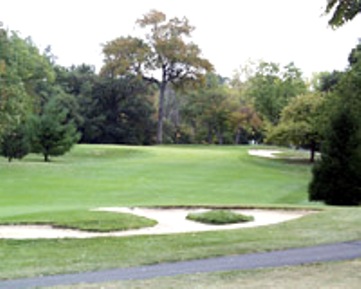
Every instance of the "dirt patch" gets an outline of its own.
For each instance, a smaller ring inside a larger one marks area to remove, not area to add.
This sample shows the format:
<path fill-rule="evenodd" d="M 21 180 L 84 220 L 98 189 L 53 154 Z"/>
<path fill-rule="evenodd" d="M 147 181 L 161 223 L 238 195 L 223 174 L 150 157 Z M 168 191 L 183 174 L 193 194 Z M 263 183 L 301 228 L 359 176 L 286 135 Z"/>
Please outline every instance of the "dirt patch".
<path fill-rule="evenodd" d="M 100 211 L 126 213 L 130 213 L 156 220 L 158 224 L 152 227 L 123 231 L 104 233 L 87 232 L 75 230 L 54 228 L 46 225 L 28 225 L 0 226 L 0 239 L 45 239 L 68 238 L 83 238 L 106 237 L 117 237 L 139 235 L 152 235 L 195 232 L 209 231 L 216 230 L 225 230 L 245 228 L 260 226 L 270 225 L 296 219 L 310 213 L 305 211 L 275 210 L 249 209 L 245 210 L 233 209 L 234 212 L 252 216 L 254 217 L 254 221 L 244 223 L 225 225 L 208 225 L 195 222 L 186 219 L 187 214 L 191 212 L 200 212 L 208 210 L 200 208 L 197 209 L 185 208 L 180 209 L 142 208 L 109 207 L 107 208 L 97 208 L 96 211 Z"/>

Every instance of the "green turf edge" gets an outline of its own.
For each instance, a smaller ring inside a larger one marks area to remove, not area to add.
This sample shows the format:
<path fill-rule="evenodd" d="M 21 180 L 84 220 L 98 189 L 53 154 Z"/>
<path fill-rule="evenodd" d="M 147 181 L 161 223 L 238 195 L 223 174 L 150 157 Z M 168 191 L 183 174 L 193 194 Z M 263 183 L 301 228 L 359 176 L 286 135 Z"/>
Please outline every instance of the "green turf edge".
<path fill-rule="evenodd" d="M 240 214 L 233 212 L 230 210 L 209 210 L 211 211 L 189 213 L 186 218 L 190 220 L 206 224 L 219 225 L 231 224 L 248 222 L 254 220 L 254 217 Z"/>
<path fill-rule="evenodd" d="M 63 211 L 35 213 L 22 215 L 18 215 L 14 217 L 9 217 L 0 219 L 0 225 L 49 225 L 55 228 L 70 229 L 91 232 L 103 232 L 122 231 L 132 229 L 137 229 L 154 226 L 157 222 L 148 218 L 127 213 L 120 213 L 83 210 L 67 210 Z"/>

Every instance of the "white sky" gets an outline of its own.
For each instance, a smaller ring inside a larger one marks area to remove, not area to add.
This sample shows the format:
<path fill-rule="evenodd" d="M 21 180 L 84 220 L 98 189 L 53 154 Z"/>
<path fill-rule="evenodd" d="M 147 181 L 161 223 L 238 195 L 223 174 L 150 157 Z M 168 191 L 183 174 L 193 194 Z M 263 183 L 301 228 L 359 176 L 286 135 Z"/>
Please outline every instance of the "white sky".
<path fill-rule="evenodd" d="M 328 0 L 179 0 L 133 0 L 127 1 L 112 0 L 0 0 L 0 21 L 9 29 L 19 31 L 23 37 L 30 36 L 41 49 L 50 44 L 53 52 L 58 58 L 58 63 L 65 66 L 84 63 L 94 65 L 99 69 L 102 64 L 101 44 L 120 36 L 135 35 L 135 21 L 153 8 L 166 13 L 170 17 L 187 17 L 196 28 L 192 40 L 202 49 L 203 55 L 213 63 L 217 72 L 224 76 L 232 76 L 233 72 L 249 59 L 256 60 L 260 59 L 276 62 L 284 65 L 292 61 L 308 76 L 313 72 L 339 70 L 346 68 L 348 54 L 361 36 L 358 30 L 361 26 L 361 16 L 335 31 L 327 26 L 328 16 L 322 18 L 323 8 Z"/>

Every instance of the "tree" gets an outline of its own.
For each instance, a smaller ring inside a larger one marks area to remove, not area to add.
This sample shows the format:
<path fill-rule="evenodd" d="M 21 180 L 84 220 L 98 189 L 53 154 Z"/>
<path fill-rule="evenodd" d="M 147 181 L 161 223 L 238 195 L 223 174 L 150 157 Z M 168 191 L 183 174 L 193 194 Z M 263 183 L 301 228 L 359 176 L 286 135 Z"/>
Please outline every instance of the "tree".
<path fill-rule="evenodd" d="M 291 98 L 306 92 L 306 85 L 302 77 L 301 72 L 292 62 L 281 69 L 278 64 L 261 61 L 258 65 L 254 74 L 247 80 L 246 89 L 246 95 L 252 99 L 256 110 L 262 117 L 273 125 L 276 125 L 279 121 L 281 112 Z"/>
<path fill-rule="evenodd" d="M 0 154 L 5 157 L 7 157 L 10 163 L 13 159 L 21 159 L 25 156 L 30 152 L 30 141 L 26 123 L 22 123 L 14 128 L 10 129 L 4 134 L 2 139 L 0 143 Z"/>
<path fill-rule="evenodd" d="M 9 131 L 17 127 L 34 108 L 34 103 L 37 97 L 35 87 L 42 82 L 51 82 L 54 78 L 54 74 L 51 66 L 47 58 L 39 53 L 39 51 L 30 38 L 23 39 L 19 37 L 17 33 L 5 30 L 0 28 L 0 137 L 3 132 Z"/>
<path fill-rule="evenodd" d="M 335 70 L 330 73 L 331 72 L 324 72 L 319 75 L 319 77 L 317 85 L 315 88 L 317 91 L 324 92 L 332 92 L 336 87 L 342 76 L 343 72 L 335 71 Z"/>
<path fill-rule="evenodd" d="M 234 144 L 249 143 L 249 137 L 254 142 L 256 137 L 255 134 L 261 126 L 262 122 L 258 115 L 252 106 L 244 101 L 240 100 L 236 98 L 230 101 L 232 101 L 231 107 L 232 106 L 230 117 L 230 124 L 233 129 L 235 136 L 234 140 Z"/>
<path fill-rule="evenodd" d="M 336 28 L 341 26 L 343 25 L 347 22 L 353 20 L 357 14 L 361 12 L 361 1 L 359 0 L 327 0 L 327 5 L 325 11 L 327 14 L 331 13 L 332 15 L 329 21 L 329 25 Z"/>
<path fill-rule="evenodd" d="M 99 106 L 99 102 L 93 95 L 94 86 L 100 81 L 100 77 L 95 72 L 95 68 L 86 64 L 82 64 L 78 66 L 72 66 L 69 68 L 62 67 L 57 65 L 54 68 L 56 72 L 56 78 L 55 83 L 61 87 L 67 95 L 71 95 L 70 99 L 63 99 L 64 106 L 68 108 L 73 118 L 78 129 L 81 133 L 81 138 L 80 142 L 90 142 L 100 134 L 100 130 L 99 125 L 102 120 L 104 120 L 104 112 L 100 111 Z"/>
<path fill-rule="evenodd" d="M 53 87 L 51 92 L 52 94 L 50 98 L 46 103 L 42 109 L 42 112 L 38 115 L 34 116 L 32 122 L 32 148 L 33 152 L 43 154 L 45 162 L 48 162 L 50 156 L 57 156 L 62 155 L 71 149 L 72 146 L 78 141 L 80 137 L 73 119 L 71 119 L 68 109 L 62 105 L 62 99 L 64 96 L 64 92 L 58 87 Z"/>
<path fill-rule="evenodd" d="M 85 115 L 85 121 L 83 125 L 84 138 L 91 142 L 100 143 L 112 143 L 123 144 L 144 145 L 154 143 L 154 122 L 153 117 L 154 111 L 151 97 L 152 92 L 149 86 L 142 80 L 131 76 L 118 79 L 105 78 L 99 79 L 94 85 L 92 89 L 90 102 L 96 104 L 89 107 Z M 94 134 L 92 137 L 89 133 Z M 93 133 L 97 130 L 97 134 Z"/>
<path fill-rule="evenodd" d="M 173 18 L 167 21 L 165 13 L 153 10 L 137 21 L 137 24 L 141 27 L 149 30 L 145 40 L 133 37 L 121 37 L 109 42 L 104 45 L 103 50 L 105 57 L 105 63 L 101 71 L 102 74 L 112 77 L 122 76 L 128 73 L 134 74 L 157 86 L 159 90 L 157 137 L 157 143 L 163 143 L 163 125 L 165 93 L 166 89 L 169 84 L 176 86 L 183 86 L 190 82 L 192 82 L 202 79 L 204 73 L 213 69 L 209 61 L 201 57 L 201 51 L 197 45 L 191 42 L 187 42 L 184 38 L 189 37 L 194 29 L 189 23 L 187 19 Z M 154 76 L 160 73 L 159 77 Z"/>
<path fill-rule="evenodd" d="M 352 67 L 359 63 L 361 59 L 361 43 L 359 43 L 356 47 L 352 49 L 349 55 L 348 60 L 350 67 Z"/>
<path fill-rule="evenodd" d="M 357 205 L 361 204 L 361 179 L 360 175 L 361 167 L 361 130 L 360 123 L 347 106 L 343 106 L 333 118 L 330 127 L 327 131 L 326 135 L 326 139 L 322 146 L 321 159 L 313 168 L 313 178 L 309 186 L 309 199 L 313 201 L 325 201 L 326 204 L 335 205 Z"/>
<path fill-rule="evenodd" d="M 322 134 L 322 116 L 324 99 L 320 94 L 314 93 L 310 93 L 305 95 L 301 95 L 290 100 L 289 104 L 282 110 L 280 122 L 277 126 L 270 128 L 267 135 L 267 142 L 270 142 L 278 144 L 291 144 L 300 147 L 310 147 L 310 162 L 314 162 L 315 152 L 321 140 Z"/>
<path fill-rule="evenodd" d="M 310 200 L 324 200 L 327 204 L 340 205 L 357 205 L 361 204 L 361 179 L 360 175 L 361 167 L 361 100 L 360 96 L 361 92 L 361 62 L 352 57 L 349 68 L 341 75 L 327 102 L 329 114 L 330 123 L 324 135 L 325 139 L 321 147 L 321 161 L 315 165 L 313 172 L 313 178 L 310 184 L 309 191 Z M 351 54 L 355 55 L 355 49 Z"/>
<path fill-rule="evenodd" d="M 208 73 L 206 76 L 206 82 L 204 87 L 190 91 L 188 91 L 184 97 L 184 101 L 182 109 L 182 114 L 184 119 L 192 128 L 197 142 L 201 142 L 214 143 L 215 138 L 219 144 L 224 144 L 224 133 L 227 129 L 227 123 L 230 110 L 228 100 L 228 93 L 223 85 L 220 77 L 212 73 Z"/>

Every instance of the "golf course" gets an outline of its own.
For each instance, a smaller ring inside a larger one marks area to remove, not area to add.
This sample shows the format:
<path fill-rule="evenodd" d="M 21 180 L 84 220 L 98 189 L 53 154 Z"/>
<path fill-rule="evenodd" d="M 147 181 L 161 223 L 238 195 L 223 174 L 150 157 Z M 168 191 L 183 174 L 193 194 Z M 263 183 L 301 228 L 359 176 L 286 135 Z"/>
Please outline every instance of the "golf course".
<path fill-rule="evenodd" d="M 355 240 L 361 239 L 361 209 L 357 207 L 333 207 L 308 201 L 307 187 L 311 177 L 311 166 L 307 160 L 307 153 L 277 148 L 282 151 L 277 158 L 264 158 L 247 154 L 250 149 L 273 149 L 268 147 L 234 146 L 126 146 L 104 145 L 77 145 L 67 154 L 45 163 L 39 155 L 31 154 L 20 161 L 9 162 L 4 158 L 0 160 L 1 196 L 0 225 L 21 225 L 48 224 L 58 227 L 97 232 L 107 232 L 154 226 L 154 220 L 138 217 L 134 215 L 91 210 L 101 207 L 158 207 L 167 208 L 184 207 L 231 208 L 312 211 L 312 213 L 294 220 L 273 225 L 250 228 L 174 234 L 146 235 L 122 237 L 102 237 L 82 239 L 65 238 L 59 239 L 0 239 L 0 276 L 2 280 L 44 275 L 81 272 L 133 266 L 267 251 Z M 334 265 L 335 272 L 346 273 L 348 266 L 343 263 Z M 211 279 L 216 283 L 225 278 L 224 274 L 214 274 Z M 240 278 L 239 274 L 230 273 L 227 278 Z M 283 275 L 278 269 L 269 274 Z M 359 268 L 360 261 L 349 262 Z M 288 269 L 291 277 L 297 269 Z M 209 278 L 199 277 L 208 284 Z M 320 264 L 319 271 L 326 271 Z M 260 271 L 257 275 L 267 274 Z M 349 266 L 350 270 L 355 270 L 353 266 Z M 307 271 L 308 267 L 299 270 Z"/>

